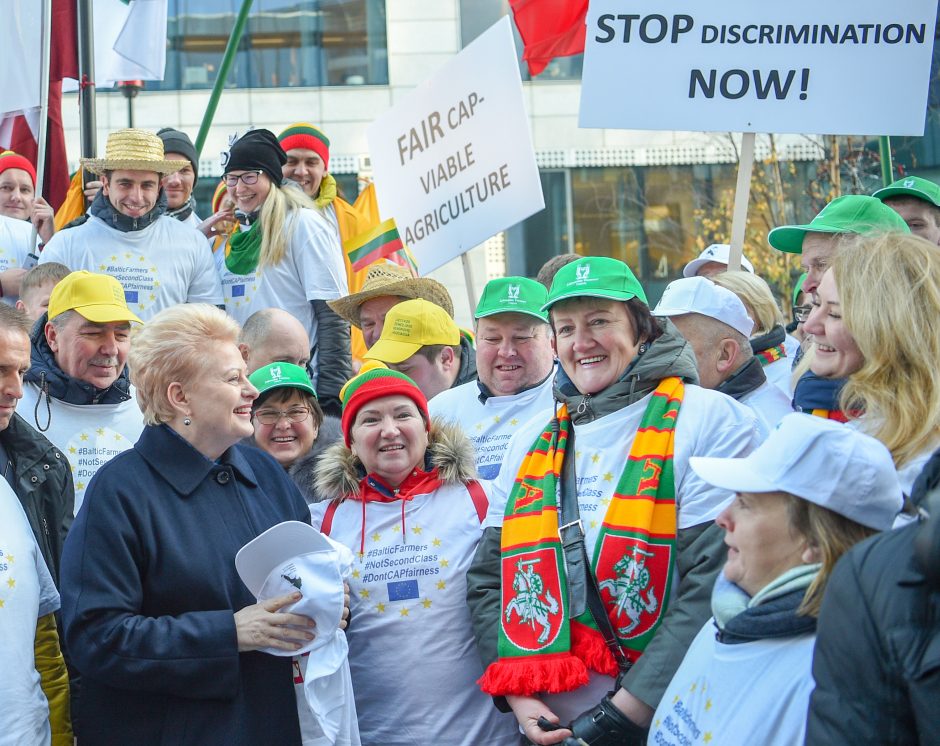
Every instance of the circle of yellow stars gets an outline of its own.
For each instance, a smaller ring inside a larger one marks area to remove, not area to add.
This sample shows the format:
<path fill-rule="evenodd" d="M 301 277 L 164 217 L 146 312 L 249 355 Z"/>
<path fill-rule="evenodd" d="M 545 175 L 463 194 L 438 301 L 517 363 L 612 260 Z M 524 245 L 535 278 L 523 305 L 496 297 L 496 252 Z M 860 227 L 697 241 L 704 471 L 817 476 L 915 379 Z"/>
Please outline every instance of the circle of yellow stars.
<path fill-rule="evenodd" d="M 420 608 L 429 609 L 433 607 L 433 601 L 429 598 L 424 598 L 419 600 L 415 606 L 399 608 L 399 618 L 407 618 L 411 616 L 411 610 Z M 378 601 L 373 608 L 380 614 L 386 613 L 389 609 L 389 604 Z M 367 588 L 360 588 L 358 594 L 361 599 L 367 601 L 371 601 L 371 591 Z M 415 524 L 408 529 L 413 535 L 420 536 L 425 531 L 421 525 Z M 445 580 L 441 579 L 435 583 L 436 590 L 441 591 L 446 590 L 447 585 Z M 372 533 L 369 537 L 373 542 L 378 543 L 383 535 L 377 531 Z M 442 547 L 442 539 L 435 537 L 430 541 L 433 547 L 438 548 Z M 443 558 L 437 561 L 440 568 L 449 568 L 449 559 Z M 360 568 L 354 568 L 351 573 L 352 578 L 358 580 L 361 576 Z M 394 534 L 401 534 L 402 528 L 397 524 L 391 528 Z M 365 558 L 363 554 L 358 553 L 359 562 L 363 562 Z"/>

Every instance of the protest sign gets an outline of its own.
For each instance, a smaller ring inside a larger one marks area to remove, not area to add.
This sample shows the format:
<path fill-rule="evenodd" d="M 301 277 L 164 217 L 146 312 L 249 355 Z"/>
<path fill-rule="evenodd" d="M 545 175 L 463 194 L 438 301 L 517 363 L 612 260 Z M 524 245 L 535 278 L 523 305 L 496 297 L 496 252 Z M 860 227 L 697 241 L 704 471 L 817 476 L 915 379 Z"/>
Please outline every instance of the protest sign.
<path fill-rule="evenodd" d="M 427 273 L 545 206 L 532 146 L 517 58 L 508 17 L 503 18 L 469 45 L 433 76 L 370 125 L 367 134 L 382 218 L 394 218 L 405 245 L 413 251 L 421 273 Z"/>
<path fill-rule="evenodd" d="M 580 115 L 580 126 L 631 129 L 799 133 L 923 135 L 937 0 L 910 0 L 890 4 L 880 0 L 790 0 L 780 3 L 756 3 L 751 0 L 724 0 L 719 3 L 699 3 L 688 0 L 642 0 L 626 5 L 620 0 L 591 0 L 588 13 Z"/>

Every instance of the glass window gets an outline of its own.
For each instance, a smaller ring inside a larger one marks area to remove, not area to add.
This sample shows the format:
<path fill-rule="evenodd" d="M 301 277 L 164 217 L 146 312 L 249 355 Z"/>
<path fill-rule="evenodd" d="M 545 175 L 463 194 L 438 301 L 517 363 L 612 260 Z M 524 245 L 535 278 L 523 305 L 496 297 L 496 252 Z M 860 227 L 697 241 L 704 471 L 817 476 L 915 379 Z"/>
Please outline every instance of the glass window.
<path fill-rule="evenodd" d="M 388 83 L 385 0 L 255 0 L 238 50 L 229 75 L 228 86 L 237 88 L 312 87 L 339 85 L 383 85 Z M 241 0 L 168 0 L 168 44 L 165 80 L 145 83 L 147 90 L 188 90 L 213 88 L 230 32 L 242 4 Z"/>
<path fill-rule="evenodd" d="M 460 26 L 462 46 L 466 46 L 502 17 L 510 12 L 508 0 L 460 0 Z M 523 80 L 581 80 L 583 55 L 559 58 L 554 59 L 535 79 L 529 74 L 527 66 L 522 60 L 524 46 L 514 23 L 513 32 L 516 44 L 517 55 Z"/>

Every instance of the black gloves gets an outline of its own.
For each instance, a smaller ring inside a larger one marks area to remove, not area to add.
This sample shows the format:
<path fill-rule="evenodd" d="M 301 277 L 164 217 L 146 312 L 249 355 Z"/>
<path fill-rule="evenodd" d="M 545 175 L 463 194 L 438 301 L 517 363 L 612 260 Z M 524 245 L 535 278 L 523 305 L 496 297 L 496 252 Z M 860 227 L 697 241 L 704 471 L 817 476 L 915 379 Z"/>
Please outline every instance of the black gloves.
<path fill-rule="evenodd" d="M 565 740 L 564 746 L 643 746 L 647 735 L 647 729 L 642 728 L 627 717 L 614 706 L 608 694 L 598 705 L 575 718 L 569 726 L 574 735 Z"/>

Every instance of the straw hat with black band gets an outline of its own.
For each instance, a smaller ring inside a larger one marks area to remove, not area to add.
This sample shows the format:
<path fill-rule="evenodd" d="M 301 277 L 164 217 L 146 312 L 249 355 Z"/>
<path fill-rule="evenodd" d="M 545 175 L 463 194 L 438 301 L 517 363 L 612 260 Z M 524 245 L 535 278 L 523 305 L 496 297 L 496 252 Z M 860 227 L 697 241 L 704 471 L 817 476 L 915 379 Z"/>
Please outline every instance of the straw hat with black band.
<path fill-rule="evenodd" d="M 395 264 L 385 263 L 372 265 L 368 270 L 362 288 L 359 292 L 328 302 L 329 307 L 338 315 L 356 327 L 360 327 L 360 308 L 365 302 L 374 298 L 389 296 L 396 296 L 408 299 L 424 299 L 444 309 L 452 319 L 454 314 L 453 303 L 445 286 L 431 278 L 414 278 L 408 269 Z"/>
<path fill-rule="evenodd" d="M 110 134 L 107 141 L 104 158 L 81 159 L 81 164 L 86 170 L 96 174 L 117 170 L 148 171 L 164 175 L 177 172 L 190 162 L 182 160 L 166 160 L 164 153 L 164 142 L 155 134 L 141 129 L 129 128 L 116 131 Z"/>

